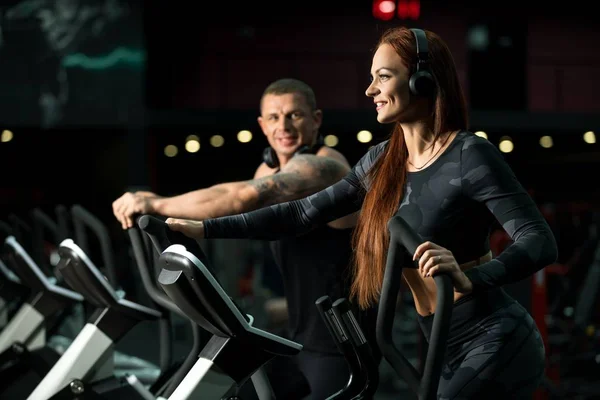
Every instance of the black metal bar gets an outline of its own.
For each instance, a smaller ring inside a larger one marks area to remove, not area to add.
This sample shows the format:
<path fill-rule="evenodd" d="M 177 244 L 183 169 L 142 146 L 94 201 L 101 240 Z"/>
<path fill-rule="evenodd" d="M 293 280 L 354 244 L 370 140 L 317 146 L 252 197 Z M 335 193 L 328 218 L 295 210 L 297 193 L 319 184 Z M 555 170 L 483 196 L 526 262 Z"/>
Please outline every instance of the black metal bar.
<path fill-rule="evenodd" d="M 339 350 L 344 356 L 349 368 L 349 379 L 345 386 L 326 399 L 328 400 L 344 400 L 353 398 L 362 390 L 360 379 L 363 374 L 361 370 L 361 366 L 360 361 L 354 349 L 349 335 L 333 311 L 333 305 L 329 296 L 322 296 L 314 302 L 330 334 Z"/>
<path fill-rule="evenodd" d="M 73 238 L 73 232 L 72 230 L 70 213 L 68 209 L 65 205 L 60 204 L 55 207 L 55 213 L 57 218 L 57 222 L 59 231 L 59 238 L 60 236 L 59 242 L 65 239 L 69 238 Z"/>
<path fill-rule="evenodd" d="M 361 383 L 359 393 L 353 398 L 368 399 L 372 399 L 378 387 L 379 381 L 379 367 L 373 356 L 372 349 L 354 315 L 347 299 L 341 298 L 333 303 L 332 307 L 335 315 L 342 325 L 344 329 L 349 335 L 355 352 L 360 362 L 362 375 L 360 381 Z"/>
<path fill-rule="evenodd" d="M 58 224 L 54 221 L 43 211 L 39 208 L 34 208 L 31 212 L 31 218 L 33 226 L 32 245 L 32 257 L 48 277 L 53 275 L 51 266 L 45 254 L 45 232 L 48 232 L 52 237 L 51 243 L 58 247 L 60 240 Z"/>
<path fill-rule="evenodd" d="M 27 252 L 31 254 L 31 240 L 26 240 L 31 238 L 32 230 L 31 226 L 19 216 L 13 213 L 8 215 L 8 221 L 11 226 L 12 230 L 12 234 L 20 244 L 24 247 Z"/>
<path fill-rule="evenodd" d="M 162 253 L 167 247 L 173 244 L 181 244 L 190 252 L 196 256 L 206 267 L 217 281 L 217 276 L 200 245 L 194 240 L 179 232 L 171 230 L 163 219 L 157 217 L 152 215 L 142 215 L 137 220 L 137 225 L 145 232 L 149 235 L 158 254 Z"/>
<path fill-rule="evenodd" d="M 113 288 L 119 288 L 115 264 L 113 247 L 108 230 L 104 224 L 94 215 L 80 205 L 72 205 L 71 212 L 75 229 L 75 242 L 86 254 L 91 255 L 88 243 L 88 236 L 85 228 L 89 228 L 96 236 L 100 243 L 101 252 L 104 266 L 104 272 Z"/>
<path fill-rule="evenodd" d="M 399 216 L 393 216 L 388 223 L 388 229 L 390 233 L 390 241 L 377 321 L 377 340 L 384 356 L 400 376 L 404 378 L 420 399 L 433 400 L 436 396 L 445 353 L 445 347 L 448 336 L 453 303 L 453 285 L 450 277 L 446 274 L 440 274 L 434 277 L 437 290 L 437 301 L 427 357 L 422 375 L 415 369 L 394 345 L 391 335 L 397 297 L 399 291 L 403 267 L 417 268 L 418 262 L 408 261 L 407 253 L 412 256 L 417 248 L 423 241 L 415 231 Z"/>

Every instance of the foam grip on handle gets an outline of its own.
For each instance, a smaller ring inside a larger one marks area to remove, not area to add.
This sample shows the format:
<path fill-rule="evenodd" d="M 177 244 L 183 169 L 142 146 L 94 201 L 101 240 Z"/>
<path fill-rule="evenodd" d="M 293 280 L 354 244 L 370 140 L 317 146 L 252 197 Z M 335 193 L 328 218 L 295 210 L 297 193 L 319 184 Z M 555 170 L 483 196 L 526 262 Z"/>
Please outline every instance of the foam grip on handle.
<path fill-rule="evenodd" d="M 329 310 L 332 306 L 332 302 L 329 296 L 322 296 L 315 301 L 315 304 L 320 311 L 323 312 Z"/>
<path fill-rule="evenodd" d="M 342 323 L 348 333 L 352 339 L 354 346 L 359 346 L 365 343 L 366 339 L 352 311 L 349 303 L 346 298 L 340 298 L 333 303 L 332 307 L 335 315 Z"/>
<path fill-rule="evenodd" d="M 141 230 L 149 234 L 152 238 L 157 240 L 159 245 L 160 249 L 156 249 L 160 252 L 167 248 L 171 245 L 171 241 L 168 239 L 166 230 L 168 229 L 165 222 L 160 219 L 150 215 L 144 215 L 138 218 L 137 223 Z"/>
<path fill-rule="evenodd" d="M 153 216 L 149 215 L 143 215 L 138 218 L 137 224 L 140 228 L 146 232 L 153 234 L 159 234 L 164 231 L 165 227 L 164 228 L 165 222 Z"/>
<path fill-rule="evenodd" d="M 315 301 L 315 304 L 319 311 L 330 333 L 335 340 L 337 345 L 344 342 L 348 341 L 348 338 L 342 328 L 339 322 L 333 312 L 332 307 L 332 302 L 329 296 L 323 296 Z"/>
<path fill-rule="evenodd" d="M 3 242 L 5 238 L 11 235 L 12 235 L 12 229 L 10 225 L 2 221 L 0 221 L 0 238 L 2 242 Z"/>
<path fill-rule="evenodd" d="M 347 299 L 342 297 L 342 298 L 337 299 L 332 305 L 332 307 L 336 308 L 340 313 L 340 314 L 344 314 L 350 311 L 351 311 L 350 304 L 347 300 Z"/>
<path fill-rule="evenodd" d="M 406 249 L 413 256 L 418 246 L 423 243 L 423 239 L 412 229 L 404 219 L 399 216 L 393 216 L 388 223 L 388 229 L 390 232 L 392 237 L 395 237 Z"/>

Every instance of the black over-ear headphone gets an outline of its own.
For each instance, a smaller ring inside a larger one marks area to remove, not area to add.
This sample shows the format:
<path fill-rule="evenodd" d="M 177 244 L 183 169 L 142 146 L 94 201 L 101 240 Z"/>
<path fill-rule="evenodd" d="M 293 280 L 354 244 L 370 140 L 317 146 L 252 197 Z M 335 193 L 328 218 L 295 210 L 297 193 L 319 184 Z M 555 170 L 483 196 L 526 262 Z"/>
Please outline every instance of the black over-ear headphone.
<path fill-rule="evenodd" d="M 429 63 L 428 42 L 424 30 L 414 28 L 409 30 L 411 30 L 415 37 L 417 57 L 416 69 L 409 79 L 409 88 L 414 95 L 425 96 L 432 96 L 436 86 L 434 78 L 429 69 Z"/>
<path fill-rule="evenodd" d="M 265 148 L 263 152 L 263 160 L 268 167 L 272 168 L 279 168 L 279 160 L 274 149 L 270 147 Z M 303 145 L 297 149 L 294 155 L 309 153 L 315 154 L 324 144 L 323 136 L 319 135 L 315 144 L 311 146 L 309 145 Z"/>

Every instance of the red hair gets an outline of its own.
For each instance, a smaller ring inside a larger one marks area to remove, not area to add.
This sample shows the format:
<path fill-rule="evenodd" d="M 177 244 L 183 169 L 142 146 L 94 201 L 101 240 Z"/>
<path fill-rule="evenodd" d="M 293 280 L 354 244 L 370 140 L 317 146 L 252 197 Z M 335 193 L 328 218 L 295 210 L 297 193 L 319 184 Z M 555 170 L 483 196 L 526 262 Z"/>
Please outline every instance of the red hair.
<path fill-rule="evenodd" d="M 361 308 L 367 308 L 377 303 L 382 285 L 389 242 L 389 235 L 386 222 L 396 213 L 403 195 L 406 178 L 406 163 L 408 155 L 402 129 L 400 123 L 396 123 L 386 148 L 368 172 L 366 179 L 369 185 L 353 236 L 354 256 L 354 277 L 351 288 L 351 296 L 357 298 Z M 431 100 L 431 116 L 435 139 L 439 138 L 443 133 L 468 128 L 468 116 L 466 103 L 451 52 L 442 39 L 433 32 L 425 31 L 428 43 L 430 70 L 436 81 L 436 91 Z M 384 32 L 377 45 L 388 44 L 394 48 L 410 71 L 414 72 L 417 60 L 415 39 L 413 34 L 407 27 L 395 27 Z"/>

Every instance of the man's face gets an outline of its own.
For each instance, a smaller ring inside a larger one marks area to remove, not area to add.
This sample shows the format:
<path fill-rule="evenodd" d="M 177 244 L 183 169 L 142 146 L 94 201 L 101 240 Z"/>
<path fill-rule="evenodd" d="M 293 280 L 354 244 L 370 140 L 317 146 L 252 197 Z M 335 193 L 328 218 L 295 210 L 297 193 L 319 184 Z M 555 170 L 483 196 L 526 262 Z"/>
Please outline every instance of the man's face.
<path fill-rule="evenodd" d="M 270 145 L 280 157 L 290 157 L 295 153 L 297 149 L 306 144 L 310 145 L 316 137 L 322 120 L 322 114 L 320 110 L 311 111 L 303 95 L 295 93 L 290 94 L 268 94 L 262 99 L 261 112 L 258 122 Z"/>

